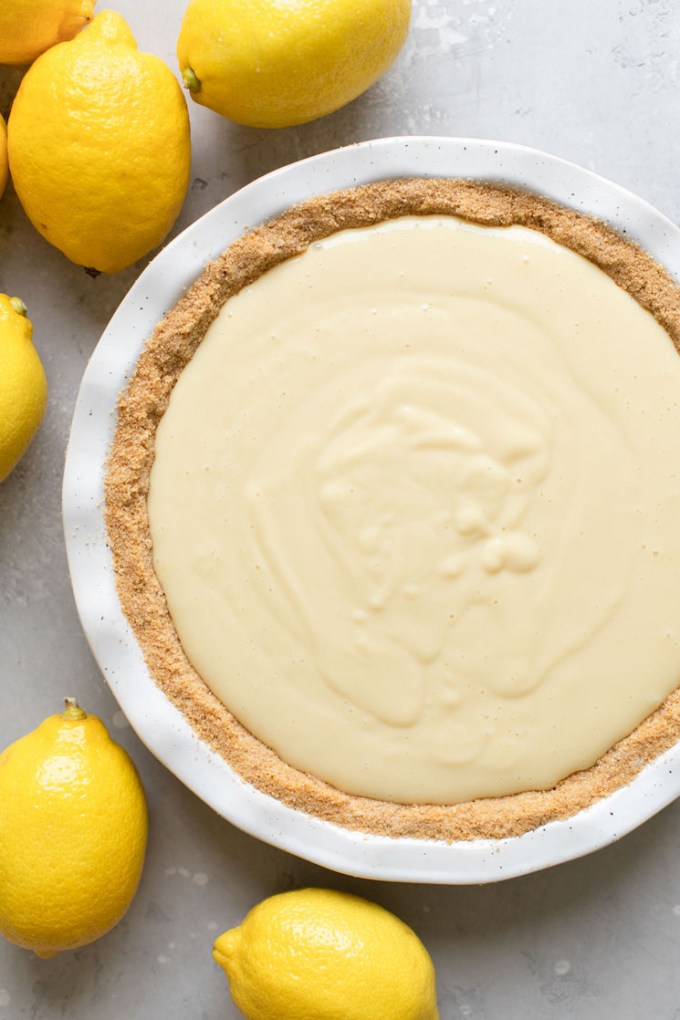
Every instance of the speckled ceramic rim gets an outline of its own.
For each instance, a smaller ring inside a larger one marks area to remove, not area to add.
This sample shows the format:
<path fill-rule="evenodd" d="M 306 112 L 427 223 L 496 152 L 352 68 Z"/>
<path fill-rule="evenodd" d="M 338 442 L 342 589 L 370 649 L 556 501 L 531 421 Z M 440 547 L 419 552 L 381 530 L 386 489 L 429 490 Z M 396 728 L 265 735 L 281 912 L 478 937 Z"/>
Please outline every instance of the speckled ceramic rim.
<path fill-rule="evenodd" d="M 112 690 L 140 739 L 173 773 L 222 816 L 250 834 L 308 860 L 343 873 L 381 880 L 458 884 L 486 883 L 535 871 L 587 854 L 616 840 L 662 809 L 680 794 L 680 745 L 676 745 L 649 765 L 628 785 L 569 819 L 554 822 L 516 838 L 449 843 L 405 838 L 394 839 L 347 830 L 285 806 L 245 782 L 195 734 L 183 717 L 150 678 L 138 644 L 119 606 L 103 517 L 105 466 L 115 424 L 116 402 L 151 331 L 210 259 L 217 257 L 239 234 L 313 195 L 385 178 L 412 176 L 463 177 L 523 187 L 605 221 L 642 246 L 680 281 L 680 230 L 647 203 L 613 183 L 554 156 L 509 143 L 472 139 L 404 137 L 371 141 L 315 156 L 268 174 L 234 194 L 189 227 L 152 261 L 115 312 L 84 373 L 74 414 L 64 476 L 63 511 L 68 559 L 76 602 L 86 636 Z"/>

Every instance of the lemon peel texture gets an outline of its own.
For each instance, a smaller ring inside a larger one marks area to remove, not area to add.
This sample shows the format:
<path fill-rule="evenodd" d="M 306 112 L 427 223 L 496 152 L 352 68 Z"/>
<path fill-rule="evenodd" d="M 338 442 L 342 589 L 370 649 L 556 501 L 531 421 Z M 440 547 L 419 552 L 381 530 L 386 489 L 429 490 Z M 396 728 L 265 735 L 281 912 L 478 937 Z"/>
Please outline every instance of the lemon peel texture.
<path fill-rule="evenodd" d="M 6 123 L 0 114 L 0 197 L 1 199 L 7 183 L 8 175 L 7 135 Z"/>
<path fill-rule="evenodd" d="M 222 934 L 215 942 L 213 957 L 225 969 L 235 1004 L 249 1020 L 361 1020 L 438 1020 L 434 968 L 428 953 L 413 931 L 393 914 L 374 903 L 348 893 L 312 888 L 274 895 L 252 909 L 241 925 Z"/>
<path fill-rule="evenodd" d="M 13 104 L 8 124 L 9 163 L 15 188 L 26 213 L 38 231 L 73 262 L 111 274 L 125 268 L 160 244 L 176 219 L 188 187 L 190 168 L 189 117 L 180 84 L 162 59 L 138 51 L 130 29 L 120 13 L 105 10 L 96 16 L 91 25 L 72 41 L 55 46 L 37 60 L 26 73 Z"/>
<path fill-rule="evenodd" d="M 0 294 L 0 399 L 0 483 L 5 480 L 23 455 L 36 433 L 43 417 L 47 399 L 47 383 L 43 366 L 32 342 L 32 325 L 26 314 L 26 307 L 20 299 Z"/>
<path fill-rule="evenodd" d="M 0 64 L 29 64 L 48 49 L 56 44 L 73 38 L 93 17 L 95 0 L 3 0 L 0 4 Z"/>
<path fill-rule="evenodd" d="M 113 741 L 98 717 L 88 715 L 70 698 L 64 712 L 47 718 L 35 730 L 15 742 L 0 755 L 0 931 L 7 939 L 44 957 L 87 944 L 107 932 L 122 918 L 137 888 L 143 865 L 147 833 L 146 803 L 139 777 L 127 753 Z"/>
<path fill-rule="evenodd" d="M 330 113 L 356 98 L 376 81 L 395 60 L 408 34 L 411 0 L 263 0 L 190 0 L 181 25 L 177 51 L 181 75 L 195 101 L 243 125 L 270 128 L 284 127 L 306 122 Z"/>

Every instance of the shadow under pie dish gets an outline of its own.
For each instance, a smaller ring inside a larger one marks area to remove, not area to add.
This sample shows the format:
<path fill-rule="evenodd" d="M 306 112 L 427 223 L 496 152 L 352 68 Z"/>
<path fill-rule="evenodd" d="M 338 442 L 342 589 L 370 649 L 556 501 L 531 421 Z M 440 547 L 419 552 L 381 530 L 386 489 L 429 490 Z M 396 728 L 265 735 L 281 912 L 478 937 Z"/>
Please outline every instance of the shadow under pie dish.
<path fill-rule="evenodd" d="M 313 197 L 241 237 L 204 271 L 149 338 L 121 400 L 106 482 L 106 518 L 120 600 L 155 681 L 207 743 L 244 779 L 278 801 L 343 827 L 384 836 L 454 841 L 514 837 L 581 811 L 624 785 L 679 738 L 678 540 L 680 425 L 680 298 L 668 272 L 636 246 L 591 217 L 513 187 L 455 179 L 385 180 Z"/>

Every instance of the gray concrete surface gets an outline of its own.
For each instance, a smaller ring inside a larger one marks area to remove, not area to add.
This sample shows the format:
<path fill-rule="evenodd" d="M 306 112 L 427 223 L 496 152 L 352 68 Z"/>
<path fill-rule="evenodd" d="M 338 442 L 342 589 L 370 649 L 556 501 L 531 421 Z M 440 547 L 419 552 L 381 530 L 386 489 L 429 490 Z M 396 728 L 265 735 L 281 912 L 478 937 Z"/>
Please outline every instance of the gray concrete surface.
<path fill-rule="evenodd" d="M 66 566 L 60 515 L 61 474 L 73 405 L 84 366 L 112 312 L 143 266 L 93 281 L 34 233 L 10 188 L 0 206 L 0 291 L 21 294 L 28 305 L 50 384 L 50 406 L 40 436 L 21 465 L 0 490 L 0 747 L 33 727 L 71 692 L 104 720 L 136 760 L 147 790 L 151 814 L 150 844 L 143 881 L 131 910 L 116 931 L 88 948 L 44 961 L 3 941 L 0 945 L 0 1020 L 148 1020 L 202 1020 L 238 1017 L 222 974 L 209 955 L 215 933 L 238 922 L 253 903 L 274 892 L 310 882 L 357 890 L 396 911 L 419 932 L 436 961 L 442 1020 L 466 1017 L 488 1020 L 642 1020 L 680 1019 L 680 804 L 672 806 L 623 841 L 583 860 L 525 878 L 482 888 L 412 887 L 344 879 L 257 842 L 218 817 L 176 781 L 146 750 L 125 723 L 90 654 L 75 612 Z M 299 128 L 270 132 L 237 127 L 203 109 L 192 108 L 194 155 L 192 186 L 176 231 L 260 173 L 305 156 L 360 139 L 410 133 L 465 135 L 511 140 L 543 148 L 591 168 L 638 192 L 678 222 L 680 218 L 680 6 L 667 0 L 415 0 L 411 35 L 398 63 L 370 92 L 334 116 Z M 111 0 L 131 23 L 141 47 L 161 55 L 175 68 L 174 48 L 185 0 Z M 0 110 L 6 114 L 20 74 L 0 68 Z"/>

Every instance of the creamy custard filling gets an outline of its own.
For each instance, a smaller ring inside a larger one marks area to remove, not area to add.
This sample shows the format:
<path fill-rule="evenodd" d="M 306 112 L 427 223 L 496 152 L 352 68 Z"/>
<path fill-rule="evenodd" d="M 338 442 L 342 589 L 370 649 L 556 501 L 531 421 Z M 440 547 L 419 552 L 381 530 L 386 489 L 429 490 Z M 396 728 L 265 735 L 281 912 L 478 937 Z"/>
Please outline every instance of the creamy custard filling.
<path fill-rule="evenodd" d="M 274 268 L 226 303 L 178 381 L 157 432 L 148 503 L 155 567 L 183 647 L 199 675 L 238 719 L 285 761 L 348 792 L 407 803 L 447 803 L 550 787 L 566 775 L 589 766 L 648 715 L 680 682 L 680 479 L 680 358 L 656 320 L 592 263 L 529 229 L 480 227 L 449 217 L 407 217 L 374 227 L 338 233 Z"/>

